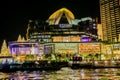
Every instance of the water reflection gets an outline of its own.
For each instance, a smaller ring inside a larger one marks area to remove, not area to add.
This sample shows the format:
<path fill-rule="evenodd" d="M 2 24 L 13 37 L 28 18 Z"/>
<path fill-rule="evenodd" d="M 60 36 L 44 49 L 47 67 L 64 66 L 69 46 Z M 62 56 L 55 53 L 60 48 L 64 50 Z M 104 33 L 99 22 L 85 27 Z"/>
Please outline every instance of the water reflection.
<path fill-rule="evenodd" d="M 85 80 L 120 80 L 120 68 L 112 68 L 96 69 L 76 69 L 74 70 L 70 68 L 64 67 L 66 68 L 61 68 L 61 70 L 55 71 L 31 71 L 33 72 L 29 71 L 19 71 L 11 73 L 4 73 L 0 72 L 0 80 L 2 79 L 3 80 L 82 80 L 80 79 Z"/>

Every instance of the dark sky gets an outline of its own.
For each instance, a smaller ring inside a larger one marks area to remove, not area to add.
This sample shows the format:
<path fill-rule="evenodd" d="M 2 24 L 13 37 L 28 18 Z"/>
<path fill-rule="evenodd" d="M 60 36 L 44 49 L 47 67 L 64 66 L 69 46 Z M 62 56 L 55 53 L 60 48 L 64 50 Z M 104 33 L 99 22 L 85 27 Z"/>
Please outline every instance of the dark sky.
<path fill-rule="evenodd" d="M 0 34 L 0 44 L 2 43 L 3 39 L 6 39 L 7 42 L 12 41 L 18 40 L 17 39 L 19 34 L 21 34 L 23 36 L 25 35 L 27 26 L 28 20 L 32 19 L 47 20 L 51 14 L 55 12 L 57 10 L 63 7 L 65 7 L 69 9 L 75 16 L 75 18 L 79 19 L 83 17 L 89 17 L 87 16 L 95 17 L 99 17 L 99 0 L 7 0 L 6 2 L 6 0 L 0 3 L 0 20 L 1 25 Z"/>

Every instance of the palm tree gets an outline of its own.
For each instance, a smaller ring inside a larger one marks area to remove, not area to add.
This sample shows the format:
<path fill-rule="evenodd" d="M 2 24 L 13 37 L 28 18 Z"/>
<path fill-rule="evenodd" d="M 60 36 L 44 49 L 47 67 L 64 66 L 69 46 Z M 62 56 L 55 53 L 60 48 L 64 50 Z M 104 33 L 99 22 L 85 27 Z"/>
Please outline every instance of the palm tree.
<path fill-rule="evenodd" d="M 91 54 L 88 55 L 92 60 L 93 56 L 92 54 Z"/>
<path fill-rule="evenodd" d="M 88 54 L 83 54 L 82 57 L 85 59 L 83 60 L 87 60 Z"/>
<path fill-rule="evenodd" d="M 96 53 L 95 56 L 97 59 L 98 60 L 100 56 L 100 54 Z"/>
<path fill-rule="evenodd" d="M 51 60 L 51 54 L 45 54 L 45 59 L 50 60 Z"/>

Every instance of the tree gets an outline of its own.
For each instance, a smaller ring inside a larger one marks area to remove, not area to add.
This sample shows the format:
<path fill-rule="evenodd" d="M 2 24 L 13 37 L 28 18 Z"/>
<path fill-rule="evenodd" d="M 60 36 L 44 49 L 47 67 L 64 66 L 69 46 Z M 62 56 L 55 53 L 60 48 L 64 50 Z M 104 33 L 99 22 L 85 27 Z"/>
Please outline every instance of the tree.
<path fill-rule="evenodd" d="M 94 59 L 94 55 L 92 54 L 87 55 L 89 56 L 90 59 L 91 57 L 92 61 Z"/>
<path fill-rule="evenodd" d="M 22 40 L 22 38 L 20 34 L 19 35 L 17 41 L 17 42 L 21 42 Z"/>
<path fill-rule="evenodd" d="M 1 54 L 2 56 L 6 56 L 10 55 L 9 48 L 7 46 L 6 40 L 3 40 L 3 43 L 1 49 Z"/>
<path fill-rule="evenodd" d="M 83 59 L 86 60 L 87 60 L 88 54 L 82 54 Z"/>
<path fill-rule="evenodd" d="M 25 42 L 25 38 L 23 36 L 22 41 L 23 42 Z"/>
<path fill-rule="evenodd" d="M 100 57 L 100 54 L 96 53 L 95 56 L 97 59 L 97 61 Z"/>
<path fill-rule="evenodd" d="M 18 42 L 25 42 L 25 38 L 23 37 L 19 34 L 17 41 Z"/>

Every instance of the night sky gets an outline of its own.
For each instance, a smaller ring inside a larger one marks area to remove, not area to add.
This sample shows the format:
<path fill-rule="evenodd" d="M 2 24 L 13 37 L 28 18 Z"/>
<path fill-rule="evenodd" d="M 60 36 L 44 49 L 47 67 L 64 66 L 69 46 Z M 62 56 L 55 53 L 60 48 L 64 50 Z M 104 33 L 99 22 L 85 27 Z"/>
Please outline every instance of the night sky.
<path fill-rule="evenodd" d="M 98 17 L 99 19 L 99 0 L 8 0 L 4 0 L 4 1 L 0 3 L 0 20 L 1 25 L 0 26 L 0 46 L 4 38 L 7 42 L 12 41 L 18 40 L 17 39 L 19 34 L 22 34 L 20 35 L 25 36 L 26 31 L 27 27 L 28 20 L 32 19 L 34 20 L 36 19 L 45 21 L 46 20 L 50 17 L 49 16 L 57 10 L 61 8 L 65 7 L 71 11 L 75 16 L 76 19 L 80 19 L 81 18 L 90 16 L 91 17 Z"/>

